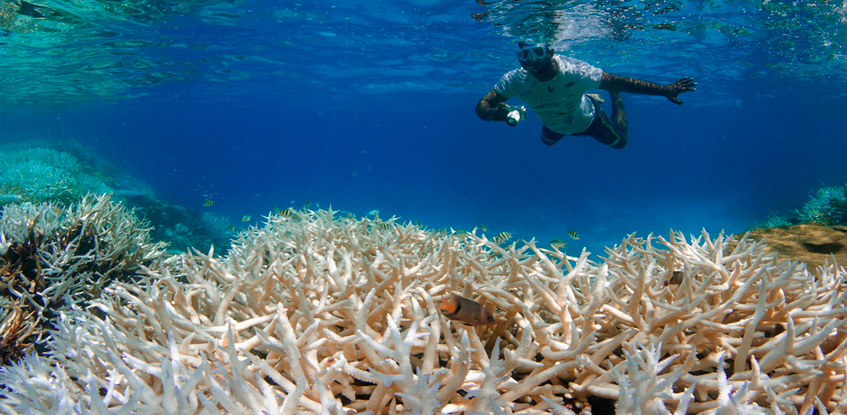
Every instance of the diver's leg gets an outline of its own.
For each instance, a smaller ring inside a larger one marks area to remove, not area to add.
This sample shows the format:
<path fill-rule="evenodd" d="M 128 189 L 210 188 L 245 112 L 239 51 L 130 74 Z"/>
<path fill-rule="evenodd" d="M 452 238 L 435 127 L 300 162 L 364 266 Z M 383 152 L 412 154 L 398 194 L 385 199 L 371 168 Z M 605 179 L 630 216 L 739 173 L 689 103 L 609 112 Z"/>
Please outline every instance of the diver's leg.
<path fill-rule="evenodd" d="M 609 91 L 612 103 L 612 121 L 625 142 L 627 141 L 628 124 L 627 117 L 620 93 L 619 91 Z"/>
<path fill-rule="evenodd" d="M 625 147 L 627 143 L 627 120 L 622 101 L 619 92 L 614 92 L 610 91 L 613 107 L 613 111 L 611 117 L 602 109 L 598 102 L 594 101 L 595 111 L 595 116 L 594 120 L 587 130 L 577 135 L 587 135 L 608 146 L 615 149 L 621 149 Z"/>
<path fill-rule="evenodd" d="M 540 137 L 543 143 L 548 146 L 552 146 L 561 140 L 564 136 L 564 135 L 554 132 L 547 127 L 542 125 L 542 129 Z"/>

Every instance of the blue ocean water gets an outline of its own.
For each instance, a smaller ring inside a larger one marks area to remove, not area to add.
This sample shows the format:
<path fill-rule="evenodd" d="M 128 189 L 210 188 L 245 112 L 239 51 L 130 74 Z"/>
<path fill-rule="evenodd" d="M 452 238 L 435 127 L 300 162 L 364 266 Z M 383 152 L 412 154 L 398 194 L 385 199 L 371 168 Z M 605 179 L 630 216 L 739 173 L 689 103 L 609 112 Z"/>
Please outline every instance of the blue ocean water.
<path fill-rule="evenodd" d="M 255 222 L 274 209 L 307 205 L 350 211 L 362 216 L 377 208 L 382 218 L 396 216 L 434 228 L 470 229 L 485 226 L 489 237 L 506 230 L 519 239 L 565 240 L 571 253 L 585 247 L 597 255 L 632 232 L 666 234 L 670 230 L 742 233 L 772 212 L 791 212 L 820 187 L 847 183 L 847 54 L 847 2 L 725 1 L 458 1 L 437 0 L 265 1 L 82 0 L 77 2 L 4 0 L 0 13 L 0 140 L 4 143 L 37 140 L 75 140 L 151 187 L 165 202 L 228 215 L 236 223 L 246 214 Z M 562 54 L 583 60 L 611 73 L 667 84 L 687 75 L 698 81 L 698 91 L 681 95 L 683 107 L 662 98 L 624 94 L 629 121 L 629 144 L 624 150 L 612 150 L 586 137 L 568 137 L 550 148 L 539 141 L 540 123 L 533 115 L 516 127 L 479 120 L 474 113 L 476 103 L 506 71 L 516 68 L 515 41 L 527 37 L 550 40 Z M 578 241 L 566 236 L 570 229 L 582 236 Z M 203 208 L 209 197 L 217 203 Z"/>

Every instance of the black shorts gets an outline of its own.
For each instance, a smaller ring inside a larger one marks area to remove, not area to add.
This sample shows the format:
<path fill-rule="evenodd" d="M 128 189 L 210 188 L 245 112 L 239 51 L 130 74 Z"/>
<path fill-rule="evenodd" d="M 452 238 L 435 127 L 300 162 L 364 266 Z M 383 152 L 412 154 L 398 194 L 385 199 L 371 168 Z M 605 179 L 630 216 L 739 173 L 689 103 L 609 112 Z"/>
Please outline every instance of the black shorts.
<path fill-rule="evenodd" d="M 584 132 L 573 134 L 579 136 L 589 136 L 604 144 L 616 149 L 621 149 L 626 145 L 627 141 L 626 135 L 621 132 L 597 102 L 592 99 L 595 110 L 595 115 L 594 119 L 588 128 Z M 555 144 L 562 139 L 565 135 L 554 132 L 547 127 L 543 125 L 541 135 L 541 139 L 543 143 L 549 146 Z"/>

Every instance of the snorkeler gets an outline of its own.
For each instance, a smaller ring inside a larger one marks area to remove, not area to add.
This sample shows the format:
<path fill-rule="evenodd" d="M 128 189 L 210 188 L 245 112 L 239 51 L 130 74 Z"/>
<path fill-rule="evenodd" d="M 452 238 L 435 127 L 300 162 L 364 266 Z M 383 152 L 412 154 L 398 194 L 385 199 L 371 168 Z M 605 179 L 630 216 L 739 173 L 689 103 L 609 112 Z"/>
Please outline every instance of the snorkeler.
<path fill-rule="evenodd" d="M 521 67 L 505 74 L 489 93 L 480 100 L 476 108 L 477 115 L 483 120 L 504 121 L 512 127 L 525 118 L 525 109 L 521 107 L 512 107 L 504 103 L 511 97 L 518 97 L 533 109 L 542 122 L 541 140 L 547 145 L 553 145 L 567 135 L 577 135 L 590 136 L 602 143 L 616 149 L 622 149 L 627 143 L 627 119 L 620 92 L 664 96 L 674 103 L 683 105 L 677 96 L 683 92 L 694 91 L 697 84 L 692 78 L 684 77 L 669 85 L 660 85 L 637 79 L 613 75 L 582 61 L 555 54 L 553 47 L 528 40 L 518 42 L 518 57 Z M 611 119 L 601 108 L 602 99 L 595 94 L 585 94 L 596 87 L 610 92 L 612 108 Z"/>

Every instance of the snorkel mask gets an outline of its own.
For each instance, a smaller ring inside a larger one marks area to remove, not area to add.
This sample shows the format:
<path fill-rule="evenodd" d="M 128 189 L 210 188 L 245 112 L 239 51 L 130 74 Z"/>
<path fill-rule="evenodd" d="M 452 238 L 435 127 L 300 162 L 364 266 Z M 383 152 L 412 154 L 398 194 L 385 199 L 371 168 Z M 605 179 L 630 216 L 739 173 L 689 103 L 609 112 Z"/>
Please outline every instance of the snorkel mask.
<path fill-rule="evenodd" d="M 533 66 L 549 58 L 553 54 L 553 50 L 546 45 L 536 43 L 532 40 L 518 41 L 518 49 L 517 56 L 520 63 Z"/>

